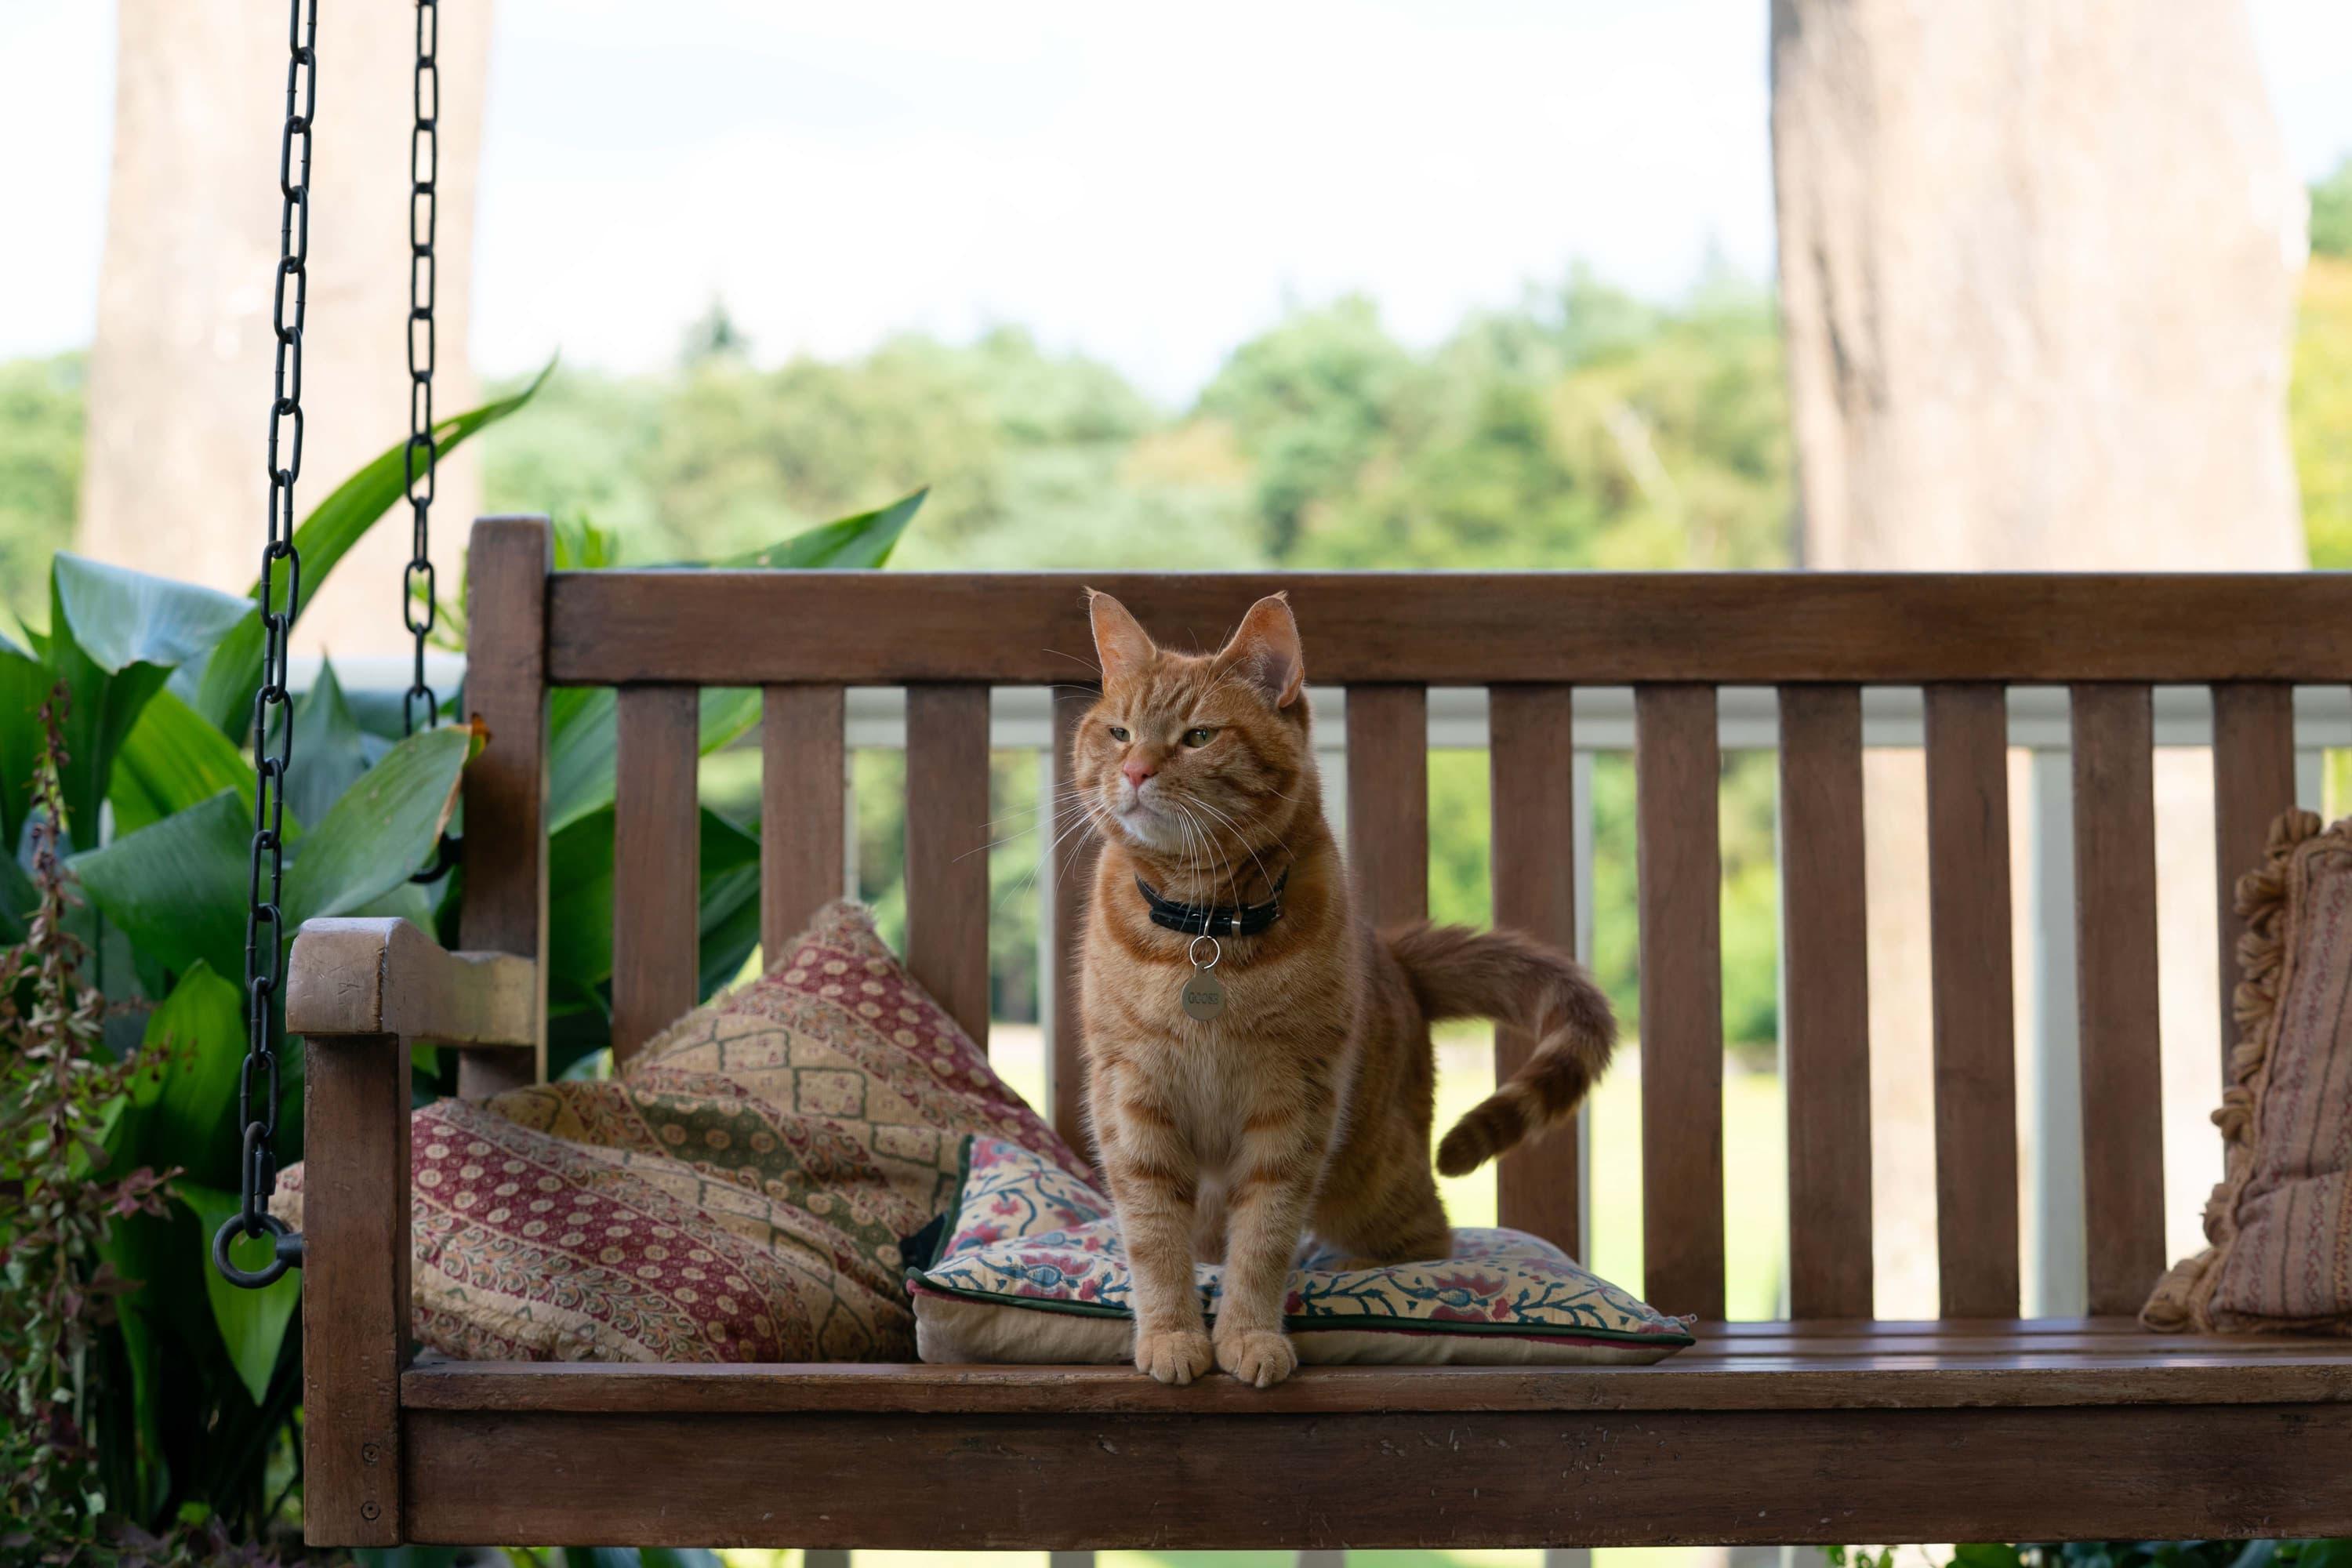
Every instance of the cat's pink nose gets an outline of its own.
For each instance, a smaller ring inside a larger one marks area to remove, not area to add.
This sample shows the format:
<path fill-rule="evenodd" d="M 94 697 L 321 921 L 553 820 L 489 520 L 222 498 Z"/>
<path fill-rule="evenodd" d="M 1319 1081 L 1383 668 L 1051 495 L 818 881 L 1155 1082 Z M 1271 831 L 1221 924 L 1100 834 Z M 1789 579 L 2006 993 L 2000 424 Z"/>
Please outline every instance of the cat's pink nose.
<path fill-rule="evenodd" d="M 1139 790 L 1145 781 L 1153 775 L 1156 770 L 1150 763 L 1138 759 L 1130 759 L 1121 764 L 1121 771 L 1132 788 Z"/>

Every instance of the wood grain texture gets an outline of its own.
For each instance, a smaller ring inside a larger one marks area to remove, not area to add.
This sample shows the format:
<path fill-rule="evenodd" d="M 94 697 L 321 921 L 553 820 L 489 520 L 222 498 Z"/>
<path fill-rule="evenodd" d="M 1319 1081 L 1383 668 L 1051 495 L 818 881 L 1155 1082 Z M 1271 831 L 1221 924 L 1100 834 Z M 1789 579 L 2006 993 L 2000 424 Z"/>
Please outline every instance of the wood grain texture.
<path fill-rule="evenodd" d="M 2352 1405 L 2149 1405 L 2118 1408 L 1798 1411 L 948 1415 L 550 1415 L 415 1411 L 409 1415 L 414 1537 L 425 1542 L 563 1539 L 646 1544 L 688 1533 L 708 1545 L 962 1549 L 1465 1547 L 1656 1543 L 2326 1535 L 2352 1531 Z"/>
<path fill-rule="evenodd" d="M 641 573 L 559 573 L 551 583 L 550 675 L 560 685 L 671 680 L 728 685 L 808 680 L 880 684 L 943 679 L 1045 685 L 1066 679 L 1091 649 L 1082 592 L 1087 584 L 1115 594 L 1147 626 L 1217 632 L 1264 594 L 1288 592 L 1320 681 L 1483 685 L 1502 681 L 1723 683 L 2272 679 L 2342 680 L 2352 668 L 2352 582 L 2322 574 L 1180 574 Z"/>
<path fill-rule="evenodd" d="M 305 1540 L 313 1545 L 386 1545 L 404 1539 L 404 1454 L 400 1379 L 405 1363 L 410 1307 L 409 1042 L 387 1036 L 317 1037 L 305 1041 L 303 1343 Z"/>
<path fill-rule="evenodd" d="M 458 939 L 467 950 L 513 953 L 535 964 L 532 1049 L 527 1058 L 509 1051 L 466 1051 L 460 1057 L 458 1093 L 479 1098 L 545 1078 L 544 1032 L 549 884 L 545 820 L 549 689 L 546 674 L 547 586 L 551 565 L 551 532 L 542 517 L 488 517 L 476 521 L 469 541 L 466 585 L 468 640 L 464 700 L 467 716 L 485 726 L 489 740 L 465 771 L 462 785 L 465 829 L 461 843 L 464 886 Z"/>
<path fill-rule="evenodd" d="M 1930 933 L 1940 1305 L 1947 1316 L 2013 1317 L 2021 1298 L 2006 700 L 1998 685 L 1932 685 L 1926 690 Z"/>
<path fill-rule="evenodd" d="M 1706 686 L 1655 685 L 1636 688 L 1636 783 L 1643 1163 L 1644 1298 L 1662 1311 L 1720 1319 L 1725 1302 L 1718 749 L 1715 690 Z"/>
<path fill-rule="evenodd" d="M 1783 993 L 1789 1181 L 1790 1312 L 1797 1318 L 1868 1317 L 1873 1300 L 1869 1014 L 1860 689 L 1840 686 L 1786 686 L 1780 691 Z"/>
<path fill-rule="evenodd" d="M 699 826 L 697 784 L 699 700 L 688 686 L 625 687 L 618 692 L 612 1046 L 615 1066 L 694 1006 L 698 999 Z"/>
<path fill-rule="evenodd" d="M 764 689 L 761 742 L 761 940 L 764 959 L 773 963 L 818 909 L 845 893 L 845 769 L 843 688 L 830 684 L 772 686 Z"/>
<path fill-rule="evenodd" d="M 2072 688 L 2077 954 L 2089 1309 L 2096 1314 L 2137 1310 L 2165 1267 L 2151 693 L 2146 685 L 2102 683 Z"/>
<path fill-rule="evenodd" d="M 1093 877 L 1098 841 L 1076 797 L 1072 747 L 1076 725 L 1097 699 L 1097 692 L 1088 686 L 1055 688 L 1052 797 L 1040 812 L 1049 863 L 1044 872 L 1050 901 L 1052 944 L 1046 955 L 1047 982 L 1052 990 L 1052 1033 L 1048 1042 L 1050 1118 L 1056 1131 L 1073 1149 L 1091 1154 L 1086 1122 L 1080 956 L 1085 923 L 1086 895 Z"/>
<path fill-rule="evenodd" d="M 1406 685 L 1349 686 L 1346 708 L 1349 873 L 1358 902 L 1376 927 L 1386 927 L 1428 917 L 1427 715 L 1425 689 Z"/>
<path fill-rule="evenodd" d="M 287 1030 L 302 1036 L 391 1034 L 446 1044 L 503 1047 L 528 1065 L 542 1016 L 538 967 L 528 960 L 504 952 L 448 952 L 404 918 L 322 918 L 304 922 L 290 952 L 286 1006 Z"/>
<path fill-rule="evenodd" d="M 1905 1323 L 1828 1320 L 1698 1324 L 1696 1344 L 1654 1366 L 1570 1368 L 1310 1366 L 1270 1392 L 1216 1378 L 1181 1391 L 1149 1382 L 1124 1367 L 812 1363 L 750 1366 L 435 1362 L 412 1367 L 403 1381 L 403 1405 L 411 1410 L 650 1413 L 1149 1414 L 1240 1415 L 1407 1412 L 1794 1409 L 1916 1409 L 2006 1405 L 2276 1403 L 2352 1400 L 2352 1342 L 2324 1338 L 2227 1338 L 2150 1334 L 2132 1320 L 1972 1320 Z"/>
<path fill-rule="evenodd" d="M 985 685 L 911 685 L 907 692 L 908 791 L 906 841 L 907 961 L 915 978 L 984 1050 L 989 1037 L 988 893 L 989 796 L 989 690 Z"/>
<path fill-rule="evenodd" d="M 1564 685 L 1503 685 L 1489 692 L 1491 850 L 1494 915 L 1496 925 L 1526 931 L 1571 953 L 1576 951 L 1572 689 Z M 1572 1121 L 1503 1156 L 1496 1168 L 1499 1222 L 1552 1241 L 1573 1257 L 1582 1257 L 1578 1128 Z M 1533 1037 L 1516 1026 L 1497 1026 L 1495 1042 L 1495 1080 L 1504 1082 L 1523 1065 L 1533 1047 Z"/>
<path fill-rule="evenodd" d="M 2269 826 L 2277 815 L 2295 805 L 2294 725 L 2290 685 L 2265 683 L 2221 683 L 2213 687 L 2216 861 L 2220 1048 L 2216 1058 L 2226 1087 L 2229 1058 L 2239 1034 L 2233 1012 L 2233 994 L 2241 977 L 2236 946 L 2247 925 L 2234 910 L 2237 880 L 2263 864 Z"/>

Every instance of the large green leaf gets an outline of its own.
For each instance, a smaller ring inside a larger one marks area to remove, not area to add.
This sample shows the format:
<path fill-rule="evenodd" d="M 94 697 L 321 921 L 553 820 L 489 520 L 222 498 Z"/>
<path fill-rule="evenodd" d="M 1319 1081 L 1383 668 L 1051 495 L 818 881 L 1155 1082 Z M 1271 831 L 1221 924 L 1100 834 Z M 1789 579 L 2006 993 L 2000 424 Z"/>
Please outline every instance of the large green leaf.
<path fill-rule="evenodd" d="M 164 1456 L 163 1344 L 147 1309 L 164 1310 L 165 1291 L 148 1289 L 161 1275 L 159 1250 L 170 1229 L 164 1221 L 139 1215 L 111 1223 L 99 1243 L 99 1257 L 119 1278 L 134 1287 L 118 1307 L 115 1328 L 120 1336 L 128 1386 L 113 1391 L 128 1402 L 131 1436 L 130 1464 L 138 1497 L 127 1500 L 109 1499 L 116 1508 L 126 1503 L 142 1512 L 154 1506 L 166 1488 L 168 1465 Z"/>
<path fill-rule="evenodd" d="M 563 687 L 551 692 L 546 818 L 551 835 L 559 832 L 612 803 L 615 784 L 616 697 L 613 688 Z"/>
<path fill-rule="evenodd" d="M 345 793 L 323 819 L 308 828 L 300 854 L 288 870 L 284 900 L 289 933 L 306 920 L 353 912 L 403 883 L 427 860 L 457 805 L 461 773 L 478 741 L 471 728 L 448 727 L 422 732 L 400 742 Z"/>
<path fill-rule="evenodd" d="M 246 1044 L 240 986 L 201 960 L 182 974 L 171 994 L 150 1015 L 142 1046 L 142 1071 L 131 1112 L 125 1117 L 118 1147 L 128 1163 L 159 1169 L 180 1168 L 194 1179 L 220 1186 L 234 1186 L 237 1180 L 240 1129 L 235 1118 L 241 1065 Z"/>
<path fill-rule="evenodd" d="M 548 962 L 551 991 L 568 985 L 581 992 L 591 990 L 611 976 L 613 952 L 614 842 L 613 807 L 605 805 L 551 834 L 549 845 Z"/>
<path fill-rule="evenodd" d="M 299 1270 L 290 1270 L 265 1289 L 249 1290 L 232 1285 L 211 1268 L 202 1269 L 207 1302 L 238 1377 L 257 1405 L 266 1398 L 285 1334 L 299 1298 Z M 241 1208 L 238 1194 L 184 1180 L 173 1183 L 173 1192 L 194 1212 L 207 1240 Z M 247 1268 L 260 1266 L 266 1256 L 259 1241 L 247 1241 L 238 1258 Z"/>
<path fill-rule="evenodd" d="M 927 486 L 887 506 L 820 525 L 775 544 L 712 563 L 719 569 L 872 569 L 883 566 L 929 493 Z"/>
<path fill-rule="evenodd" d="M 150 700 L 163 689 L 173 668 L 199 658 L 244 612 L 233 596 L 59 552 L 52 565 L 52 616 L 46 648 L 49 669 L 66 683 L 70 699 L 60 727 L 66 752 L 59 778 L 68 830 L 85 847 L 97 842 L 100 805 L 105 797 L 115 757 Z"/>
<path fill-rule="evenodd" d="M 304 596 L 313 595 L 342 557 L 405 494 L 405 440 L 395 444 L 342 482 L 297 527 L 294 542 L 300 558 Z M 191 704 L 225 732 L 240 737 L 248 727 L 265 638 L 257 605 L 261 588 L 257 579 L 243 602 L 239 622 L 220 642 L 199 679 L 188 682 Z M 555 366 L 552 362 L 519 393 L 440 422 L 435 432 L 438 455 L 443 460 L 472 435 L 521 408 L 537 394 Z"/>
<path fill-rule="evenodd" d="M 175 971 L 190 969 L 201 959 L 220 974 L 242 973 L 249 866 L 250 811 L 230 788 L 72 860 L 72 867 L 89 901 L 151 958 Z"/>
<path fill-rule="evenodd" d="M 618 713 L 613 688 L 562 688 L 555 690 L 551 707 L 548 822 L 556 832 L 614 802 Z M 706 688 L 700 693 L 698 750 L 704 756 L 730 745 L 749 731 L 761 717 L 761 695 L 757 689 Z"/>
<path fill-rule="evenodd" d="M 40 658 L 0 635 L 0 859 L 16 855 L 30 805 L 32 778 L 41 746 L 37 710 L 55 679 Z"/>
<path fill-rule="evenodd" d="M 236 793 L 243 808 L 250 814 L 255 790 L 254 773 L 236 745 L 168 689 L 151 698 L 118 752 L 109 791 L 117 837 L 131 833 L 228 789 Z"/>
<path fill-rule="evenodd" d="M 288 807 L 306 822 L 324 822 L 335 803 L 368 771 L 367 740 L 349 704 L 331 660 L 325 660 L 314 682 L 295 705 L 292 760 L 289 771 L 287 791 Z"/>
<path fill-rule="evenodd" d="M 53 601 L 58 615 L 49 628 L 53 639 L 60 625 L 70 626 L 78 646 L 99 668 L 114 675 L 137 663 L 171 668 L 202 659 L 250 612 L 249 601 L 210 589 L 59 552 L 52 563 Z"/>
<path fill-rule="evenodd" d="M 612 976 L 613 958 L 614 843 L 613 809 L 606 805 L 553 836 L 550 845 L 549 967 L 551 986 L 575 994 L 590 992 Z M 733 977 L 756 942 L 760 839 L 707 807 L 700 812 L 698 870 L 703 992 Z"/>

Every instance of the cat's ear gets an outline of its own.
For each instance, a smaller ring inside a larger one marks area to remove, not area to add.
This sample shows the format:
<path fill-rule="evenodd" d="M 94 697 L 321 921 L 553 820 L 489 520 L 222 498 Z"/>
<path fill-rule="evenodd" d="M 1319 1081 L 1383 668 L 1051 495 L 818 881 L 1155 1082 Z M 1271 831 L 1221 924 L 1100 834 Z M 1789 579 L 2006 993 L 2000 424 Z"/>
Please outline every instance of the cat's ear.
<path fill-rule="evenodd" d="M 1303 655 L 1298 629 L 1284 594 L 1276 594 L 1256 601 L 1215 661 L 1220 670 L 1233 673 L 1260 691 L 1276 709 L 1286 708 L 1299 698 L 1304 685 Z"/>
<path fill-rule="evenodd" d="M 1134 674 L 1153 658 L 1157 646 L 1128 610 L 1112 595 L 1088 588 L 1087 592 L 1090 621 L 1103 681 L 1106 687 Z"/>

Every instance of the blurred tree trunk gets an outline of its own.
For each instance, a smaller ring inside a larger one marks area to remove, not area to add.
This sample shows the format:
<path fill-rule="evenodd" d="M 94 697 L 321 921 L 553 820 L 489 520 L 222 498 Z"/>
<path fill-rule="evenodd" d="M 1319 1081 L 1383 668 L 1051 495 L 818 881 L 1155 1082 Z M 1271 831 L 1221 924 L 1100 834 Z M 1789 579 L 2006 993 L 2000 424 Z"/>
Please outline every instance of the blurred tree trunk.
<path fill-rule="evenodd" d="M 2294 568 L 2307 563 L 2284 419 L 2294 290 L 2303 247 L 2304 205 L 2265 97 L 2241 0 L 1987 0 L 1965 5 L 1901 0 L 1772 0 L 1772 115 L 1781 285 L 1801 500 L 1801 560 L 1811 567 L 1892 569 Z M 1868 763 L 1874 1100 L 1880 1314 L 1932 1315 L 1936 1305 L 1922 773 L 1916 752 L 1874 755 Z M 2169 1164 L 2192 1173 L 2168 1188 L 2185 1231 L 2220 1159 L 2200 1121 L 2216 1091 L 2210 784 L 2202 754 L 2158 759 Z M 2017 973 L 2021 1037 L 2031 1030 L 2033 975 Z"/>
<path fill-rule="evenodd" d="M 242 592 L 254 578 L 266 520 L 265 438 L 274 350 L 270 311 L 280 223 L 277 174 L 288 58 L 284 0 L 121 0 L 114 142 L 78 548 L 105 559 Z M 331 4 L 321 7 L 303 386 L 307 430 L 297 507 L 305 513 L 357 467 L 406 435 L 409 162 L 415 11 L 409 4 Z M 479 400 L 466 358 L 473 211 L 490 27 L 488 0 L 457 0 L 441 6 L 436 416 L 446 418 Z M 401 567 L 409 549 L 404 510 L 383 523 L 304 605 L 296 647 L 346 655 L 394 652 L 402 647 Z M 437 476 L 434 551 L 445 598 L 457 590 L 457 558 L 481 493 L 472 454 L 460 453 Z"/>

